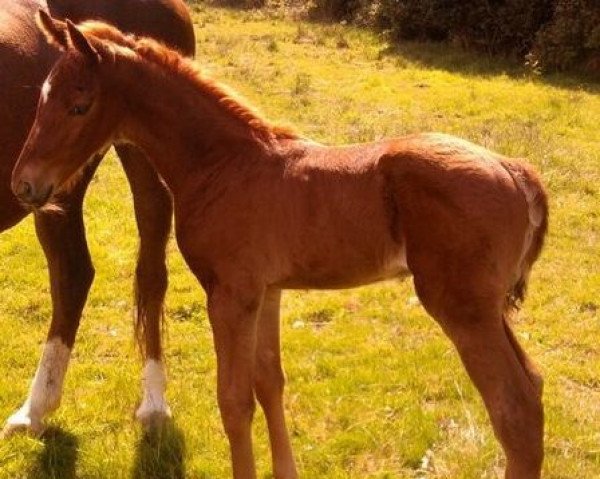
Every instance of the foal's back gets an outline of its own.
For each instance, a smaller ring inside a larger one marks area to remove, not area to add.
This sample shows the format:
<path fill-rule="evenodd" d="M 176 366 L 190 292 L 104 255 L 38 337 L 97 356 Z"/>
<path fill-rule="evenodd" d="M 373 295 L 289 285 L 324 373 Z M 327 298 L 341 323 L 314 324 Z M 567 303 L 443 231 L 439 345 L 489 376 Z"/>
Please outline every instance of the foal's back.
<path fill-rule="evenodd" d="M 335 257 L 341 261 L 340 270 L 351 270 L 354 265 L 360 265 L 365 275 L 358 284 L 407 272 L 411 262 L 411 251 L 427 243 L 430 247 L 429 255 L 452 254 L 454 250 L 471 251 L 474 255 L 487 254 L 492 250 L 506 260 L 507 270 L 514 268 L 522 252 L 524 238 L 528 224 L 528 207 L 522 193 L 503 163 L 510 162 L 507 158 L 464 140 L 444 134 L 419 134 L 393 140 L 342 147 L 309 147 L 304 157 L 294 161 L 287 170 L 294 172 L 293 178 L 282 181 L 285 185 L 280 203 L 289 206 L 282 218 L 288 241 L 291 237 L 290 230 L 298 233 L 298 241 L 291 240 L 293 257 L 305 256 L 323 243 L 329 246 L 313 253 L 326 263 Z M 298 204 L 303 205 L 301 214 L 292 214 L 299 209 Z M 306 223 L 314 227 L 305 232 Z"/>

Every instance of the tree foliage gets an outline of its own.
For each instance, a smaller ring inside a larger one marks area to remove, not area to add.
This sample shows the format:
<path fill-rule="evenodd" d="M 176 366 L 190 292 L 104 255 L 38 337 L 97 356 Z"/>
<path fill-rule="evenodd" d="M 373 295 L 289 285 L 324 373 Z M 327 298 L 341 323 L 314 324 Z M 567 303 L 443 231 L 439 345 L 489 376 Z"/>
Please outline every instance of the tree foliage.
<path fill-rule="evenodd" d="M 546 69 L 564 69 L 582 66 L 591 71 L 600 72 L 600 6 L 597 0 L 371 0 L 313 0 L 313 12 L 337 20 L 368 22 L 388 32 L 393 40 L 420 40 L 450 42 L 495 55 L 499 54 L 528 58 L 531 63 Z"/>

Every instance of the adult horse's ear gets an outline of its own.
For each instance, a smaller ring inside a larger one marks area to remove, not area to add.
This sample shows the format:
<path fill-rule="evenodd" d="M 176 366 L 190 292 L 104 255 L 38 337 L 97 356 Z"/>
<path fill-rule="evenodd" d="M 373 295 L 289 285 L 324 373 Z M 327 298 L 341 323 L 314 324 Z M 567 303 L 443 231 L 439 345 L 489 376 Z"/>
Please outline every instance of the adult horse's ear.
<path fill-rule="evenodd" d="M 66 51 L 69 47 L 69 43 L 66 24 L 63 22 L 52 18 L 45 10 L 39 9 L 36 18 L 36 23 L 46 38 L 48 42 L 63 51 Z"/>
<path fill-rule="evenodd" d="M 97 51 L 90 43 L 83 33 L 68 19 L 66 21 L 68 34 L 71 42 L 72 46 L 81 53 L 94 63 L 99 63 L 101 59 L 99 54 Z"/>

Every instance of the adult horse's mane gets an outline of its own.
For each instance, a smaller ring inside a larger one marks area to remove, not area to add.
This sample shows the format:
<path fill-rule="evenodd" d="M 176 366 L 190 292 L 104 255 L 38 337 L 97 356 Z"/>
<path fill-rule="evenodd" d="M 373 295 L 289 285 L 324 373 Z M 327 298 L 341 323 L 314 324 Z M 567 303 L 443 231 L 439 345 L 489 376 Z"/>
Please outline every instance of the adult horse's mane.
<path fill-rule="evenodd" d="M 174 74 L 188 81 L 206 96 L 212 99 L 230 112 L 233 116 L 249 126 L 258 138 L 268 143 L 275 139 L 296 139 L 301 138 L 292 128 L 276 125 L 267 120 L 241 96 L 223 84 L 212 78 L 199 68 L 196 63 L 182 56 L 153 39 L 146 37 L 139 37 L 129 34 L 124 34 L 115 27 L 100 21 L 87 21 L 77 26 L 80 30 L 100 53 L 104 52 L 108 57 L 120 54 L 135 60 L 149 63 Z M 132 58 L 132 52 L 136 58 Z"/>

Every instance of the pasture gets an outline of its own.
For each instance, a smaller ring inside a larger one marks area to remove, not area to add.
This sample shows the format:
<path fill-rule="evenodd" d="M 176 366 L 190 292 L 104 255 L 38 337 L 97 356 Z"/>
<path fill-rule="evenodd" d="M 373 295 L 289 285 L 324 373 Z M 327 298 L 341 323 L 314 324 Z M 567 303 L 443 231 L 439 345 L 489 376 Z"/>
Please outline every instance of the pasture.
<path fill-rule="evenodd" d="M 528 301 L 515 322 L 518 336 L 546 376 L 546 478 L 596 477 L 600 475 L 600 338 L 599 304 L 600 156 L 598 87 L 559 77 L 543 80 L 525 75 L 513 67 L 439 46 L 405 45 L 393 50 L 375 35 L 346 27 L 293 22 L 271 12 L 237 12 L 194 4 L 198 46 L 197 60 L 217 77 L 243 93 L 270 118 L 294 124 L 302 134 L 327 143 L 355 142 L 428 130 L 453 133 L 511 156 L 525 157 L 539 168 L 551 196 L 551 225 L 546 249 L 533 272 Z M 501 470 L 500 449 L 494 439 L 483 408 L 448 340 L 415 301 L 410 280 L 339 292 L 289 292 L 284 295 L 282 325 L 284 358 L 288 379 L 286 407 L 301 477 L 351 478 L 497 478 Z M 70 367 L 61 409 L 52 417 L 50 430 L 43 439 L 16 438 L 0 443 L 0 477 L 229 477 L 229 456 L 216 405 L 215 364 L 203 295 L 171 241 L 169 260 L 171 276 L 167 304 L 166 358 L 170 380 L 168 395 L 175 420 L 161 433 L 145 437 L 133 419 L 133 409 L 140 396 L 140 363 L 131 336 L 131 287 L 137 238 L 128 188 L 119 166 L 112 155 L 102 166 L 86 200 L 88 236 L 97 272 Z M 23 401 L 43 342 L 50 312 L 45 264 L 29 219 L 0 238 L 0 290 L 2 318 L 0 358 L 0 417 L 4 419 Z M 258 412 L 256 443 L 260 477 L 270 477 L 266 430 Z"/>

